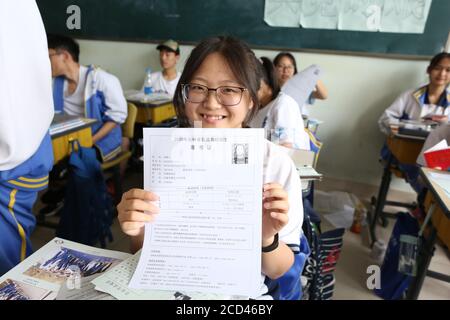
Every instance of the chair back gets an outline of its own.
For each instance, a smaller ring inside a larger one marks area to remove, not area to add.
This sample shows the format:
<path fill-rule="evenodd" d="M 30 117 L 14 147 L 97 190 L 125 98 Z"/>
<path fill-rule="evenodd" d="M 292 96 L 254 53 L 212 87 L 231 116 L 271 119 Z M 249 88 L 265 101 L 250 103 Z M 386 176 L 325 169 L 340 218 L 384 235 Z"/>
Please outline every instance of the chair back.
<path fill-rule="evenodd" d="M 129 102 L 127 107 L 128 111 L 128 113 L 127 117 L 125 121 L 122 125 L 122 133 L 123 137 L 126 137 L 132 139 L 134 136 L 134 129 L 136 121 L 137 113 L 137 108 L 134 104 Z"/>

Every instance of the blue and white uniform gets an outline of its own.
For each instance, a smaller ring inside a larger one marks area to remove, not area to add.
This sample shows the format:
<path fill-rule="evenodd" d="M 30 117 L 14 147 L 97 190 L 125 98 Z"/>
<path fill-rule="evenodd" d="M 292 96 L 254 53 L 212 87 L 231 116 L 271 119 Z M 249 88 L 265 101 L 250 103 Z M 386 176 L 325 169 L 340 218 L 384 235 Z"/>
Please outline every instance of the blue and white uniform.
<path fill-rule="evenodd" d="M 450 112 L 449 104 L 450 100 L 450 93 L 448 89 L 444 91 L 437 104 L 430 104 L 428 97 L 428 86 L 423 86 L 418 89 L 406 91 L 399 96 L 389 108 L 387 108 L 380 118 L 378 123 L 381 131 L 386 134 L 389 134 L 390 130 L 390 124 L 397 122 L 400 120 L 419 120 L 425 117 L 430 117 L 433 115 L 444 115 L 449 116 Z M 415 165 L 400 163 L 394 157 L 393 161 L 404 174 L 408 183 L 412 186 L 414 190 L 418 193 L 422 192 L 423 186 L 418 180 L 419 166 Z M 381 157 L 387 161 L 392 154 L 385 143 L 381 151 Z"/>
<path fill-rule="evenodd" d="M 380 129 L 383 133 L 388 134 L 390 129 L 390 123 L 394 123 L 400 120 L 419 120 L 425 117 L 429 117 L 433 115 L 444 115 L 449 116 L 450 112 L 450 91 L 448 87 L 440 98 L 437 104 L 430 104 L 428 97 L 428 86 L 419 87 L 421 88 L 406 91 L 399 96 L 390 107 L 386 109 L 378 121 Z"/>
<path fill-rule="evenodd" d="M 125 120 L 127 116 L 127 105 L 120 82 L 116 77 L 92 65 L 88 67 L 80 65 L 79 83 L 74 93 L 70 95 L 67 93 L 68 81 L 63 77 L 55 77 L 53 85 L 53 96 L 56 112 L 64 112 L 68 114 L 82 116 L 99 120 L 92 128 L 94 134 L 107 122 L 111 121 L 119 124 L 113 129 L 103 138 L 97 141 L 95 145 L 99 151 L 103 161 L 110 160 L 119 154 L 121 150 L 121 143 L 122 135 L 120 126 Z"/>
<path fill-rule="evenodd" d="M 265 145 L 263 168 L 263 183 L 279 183 L 288 194 L 289 204 L 289 210 L 288 214 L 289 220 L 288 224 L 279 232 L 279 239 L 290 247 L 294 253 L 298 253 L 300 249 L 300 238 L 302 234 L 303 214 L 303 209 L 301 185 L 300 178 L 293 162 L 287 153 L 281 147 L 266 140 Z M 259 299 L 279 299 L 279 285 L 278 281 L 270 279 L 261 273 L 261 286 Z"/>
<path fill-rule="evenodd" d="M 290 143 L 297 149 L 310 150 L 310 138 L 305 130 L 299 106 L 295 100 L 287 94 L 280 92 L 277 97 L 260 110 L 251 121 L 249 125 L 254 128 L 264 128 L 266 136 L 269 140 L 276 142 L 280 144 L 286 143 Z"/>
<path fill-rule="evenodd" d="M 53 106 L 51 86 L 51 70 L 44 26 L 37 6 L 34 0 L 24 0 L 22 1 L 0 1 L 0 275 L 6 272 L 24 259 L 32 252 L 30 236 L 35 226 L 35 219 L 32 209 L 38 191 L 46 188 L 48 181 L 48 173 L 51 169 L 53 161 L 53 154 L 48 130 L 53 117 Z M 22 40 L 27 38 L 26 45 Z"/>

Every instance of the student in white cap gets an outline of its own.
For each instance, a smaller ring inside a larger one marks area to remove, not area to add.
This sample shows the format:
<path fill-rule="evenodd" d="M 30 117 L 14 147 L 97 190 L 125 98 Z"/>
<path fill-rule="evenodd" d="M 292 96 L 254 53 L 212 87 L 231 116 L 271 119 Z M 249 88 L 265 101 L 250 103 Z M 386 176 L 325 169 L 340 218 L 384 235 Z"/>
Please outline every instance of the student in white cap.
<path fill-rule="evenodd" d="M 169 94 L 172 98 L 181 75 L 181 73 L 177 71 L 176 66 L 179 60 L 180 56 L 180 51 L 179 46 L 177 42 L 173 40 L 168 40 L 161 43 L 157 46 L 157 50 L 159 50 L 160 62 L 163 71 L 153 72 L 151 75 L 151 79 L 153 88 L 155 92 L 163 92 Z"/>

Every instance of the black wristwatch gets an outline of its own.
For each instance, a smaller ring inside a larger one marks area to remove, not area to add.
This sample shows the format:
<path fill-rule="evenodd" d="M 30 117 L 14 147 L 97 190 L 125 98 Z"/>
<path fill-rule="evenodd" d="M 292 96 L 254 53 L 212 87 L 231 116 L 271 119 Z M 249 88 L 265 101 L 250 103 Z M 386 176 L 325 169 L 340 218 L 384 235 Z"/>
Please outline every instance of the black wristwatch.
<path fill-rule="evenodd" d="M 264 247 L 262 247 L 262 252 L 265 253 L 271 252 L 275 250 L 278 247 L 279 243 L 279 238 L 278 234 L 279 233 L 275 234 L 273 243 L 268 246 Z"/>

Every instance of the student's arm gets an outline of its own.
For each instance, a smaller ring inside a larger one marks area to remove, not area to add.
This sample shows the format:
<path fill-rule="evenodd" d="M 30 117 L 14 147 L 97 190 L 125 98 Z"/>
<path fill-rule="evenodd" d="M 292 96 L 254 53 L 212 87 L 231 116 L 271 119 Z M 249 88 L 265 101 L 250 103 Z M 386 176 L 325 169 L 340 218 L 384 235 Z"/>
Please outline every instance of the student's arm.
<path fill-rule="evenodd" d="M 159 200 L 159 197 L 154 193 L 140 189 L 132 189 L 123 194 L 121 201 L 117 206 L 118 218 L 122 231 L 126 234 L 130 236 L 131 242 L 131 252 L 134 253 L 141 249 L 144 239 L 145 223 L 154 221 L 160 209 L 149 202 Z"/>
<path fill-rule="evenodd" d="M 115 122 L 117 124 L 122 124 L 125 120 L 127 116 L 127 103 L 125 98 L 123 94 L 123 90 L 119 81 L 118 78 L 101 70 L 100 70 L 98 75 L 100 84 L 99 85 L 100 89 L 103 93 L 105 101 L 106 108 L 104 121 L 108 122 L 109 121 Z"/>
<path fill-rule="evenodd" d="M 315 90 L 312 94 L 313 98 L 322 100 L 326 100 L 328 97 L 328 92 L 325 86 L 321 80 L 318 80 L 316 85 Z"/>
<path fill-rule="evenodd" d="M 92 138 L 93 144 L 100 140 L 104 137 L 109 134 L 109 132 L 117 126 L 117 123 L 116 123 L 112 121 L 107 121 L 109 122 L 105 122 L 103 126 L 94 134 Z"/>
<path fill-rule="evenodd" d="M 282 134 L 280 138 L 280 144 L 286 147 L 291 148 L 295 147 L 306 150 L 310 150 L 310 140 L 308 135 L 304 129 L 303 119 L 297 101 L 286 95 L 280 97 L 277 102 L 273 107 L 273 113 L 275 128 L 280 130 Z"/>
<path fill-rule="evenodd" d="M 380 131 L 388 135 L 390 131 L 390 123 L 396 120 L 401 119 L 406 108 L 406 95 L 409 93 L 404 93 L 398 97 L 391 106 L 386 109 L 383 113 L 379 119 L 378 123 L 379 125 Z"/>
<path fill-rule="evenodd" d="M 274 242 L 275 236 L 282 228 L 288 224 L 289 219 L 287 214 L 289 210 L 289 205 L 287 192 L 283 190 L 282 186 L 276 183 L 269 183 L 264 186 L 263 217 L 262 247 L 268 247 Z M 262 252 L 262 272 L 271 279 L 277 279 L 287 272 L 294 262 L 294 256 L 292 251 L 284 242 L 280 241 L 278 247 L 274 250 L 270 252 Z"/>

